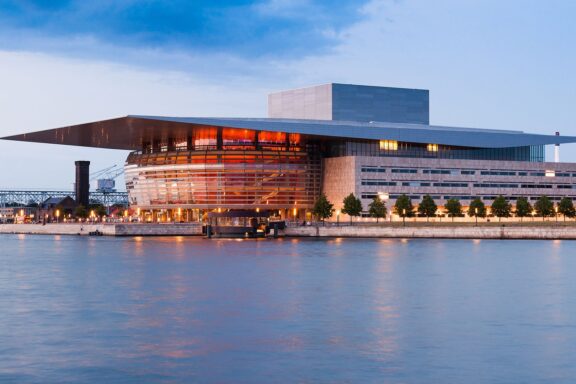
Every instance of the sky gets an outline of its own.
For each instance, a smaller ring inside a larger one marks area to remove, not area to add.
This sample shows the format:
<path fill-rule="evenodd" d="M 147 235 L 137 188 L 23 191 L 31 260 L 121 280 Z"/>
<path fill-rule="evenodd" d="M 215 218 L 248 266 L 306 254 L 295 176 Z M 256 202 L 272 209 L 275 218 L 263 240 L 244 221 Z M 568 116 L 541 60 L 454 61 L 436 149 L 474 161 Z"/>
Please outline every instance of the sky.
<path fill-rule="evenodd" d="M 526 132 L 575 135 L 576 69 L 576 2 L 571 0 L 264 0 L 220 1 L 200 0 L 0 0 L 0 137 L 128 115 L 265 117 L 268 92 L 332 82 L 430 89 L 431 123 L 439 125 L 522 130 Z M 75 160 L 91 160 L 93 172 L 125 161 L 126 151 L 0 141 L 0 189 L 72 189 Z M 576 161 L 576 145 L 562 146 L 562 161 Z"/>

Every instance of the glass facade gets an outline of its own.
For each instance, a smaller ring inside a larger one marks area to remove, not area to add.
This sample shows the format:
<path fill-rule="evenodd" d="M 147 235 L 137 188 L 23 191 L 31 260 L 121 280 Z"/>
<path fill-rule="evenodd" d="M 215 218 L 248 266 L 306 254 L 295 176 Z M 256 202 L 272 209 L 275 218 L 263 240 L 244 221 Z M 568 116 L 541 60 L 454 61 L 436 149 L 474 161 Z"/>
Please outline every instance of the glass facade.
<path fill-rule="evenodd" d="M 320 191 L 321 173 L 320 156 L 305 151 L 279 150 L 240 150 L 250 147 L 251 135 L 229 135 L 223 142 L 230 149 L 220 150 L 171 151 L 152 153 L 135 152 L 129 155 L 125 169 L 125 176 L 131 204 L 145 208 L 253 209 L 258 208 L 264 209 L 311 208 Z M 282 143 L 282 148 L 286 149 L 286 143 Z M 275 144 L 272 137 L 270 145 Z"/>
<path fill-rule="evenodd" d="M 484 148 L 464 147 L 441 145 L 432 143 L 428 144 L 403 142 L 384 140 L 379 141 L 373 140 L 333 140 L 326 149 L 326 155 L 330 157 L 349 156 L 400 157 L 480 160 L 522 161 L 535 162 L 545 162 L 545 146 L 524 146 L 508 148 Z"/>

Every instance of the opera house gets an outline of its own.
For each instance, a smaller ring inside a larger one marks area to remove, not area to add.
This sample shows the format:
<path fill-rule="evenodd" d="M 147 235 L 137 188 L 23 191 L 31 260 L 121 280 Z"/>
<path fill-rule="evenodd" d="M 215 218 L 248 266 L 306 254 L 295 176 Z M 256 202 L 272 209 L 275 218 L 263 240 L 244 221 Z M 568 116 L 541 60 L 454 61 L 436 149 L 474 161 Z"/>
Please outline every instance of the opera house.
<path fill-rule="evenodd" d="M 6 137 L 10 140 L 104 148 L 130 151 L 125 164 L 125 178 L 131 206 L 153 220 L 198 220 L 208 211 L 244 210 L 273 212 L 285 218 L 302 220 L 310 217 L 310 210 L 322 191 L 339 209 L 345 196 L 352 193 L 361 198 L 365 210 L 374 196 L 379 195 L 387 199 L 389 208 L 400 194 L 406 194 L 417 202 L 428 193 L 440 206 L 449 198 L 459 199 L 464 206 L 473 198 L 480 197 L 488 203 L 500 194 L 513 201 L 522 195 L 534 200 L 544 194 L 556 201 L 565 196 L 576 198 L 576 164 L 556 162 L 545 162 L 545 146 L 562 144 L 576 142 L 576 137 L 524 133 L 520 131 L 477 129 L 429 125 L 429 91 L 423 90 L 339 84 L 328 84 L 271 94 L 268 100 L 268 118 L 230 118 L 131 116 Z"/>

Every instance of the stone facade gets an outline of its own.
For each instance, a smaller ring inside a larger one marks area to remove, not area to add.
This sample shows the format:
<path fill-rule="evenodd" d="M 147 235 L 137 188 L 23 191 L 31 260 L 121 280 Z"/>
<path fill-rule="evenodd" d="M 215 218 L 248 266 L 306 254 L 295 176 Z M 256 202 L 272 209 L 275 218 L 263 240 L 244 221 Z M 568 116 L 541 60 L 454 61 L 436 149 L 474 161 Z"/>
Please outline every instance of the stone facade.
<path fill-rule="evenodd" d="M 495 196 L 502 195 L 514 202 L 519 197 L 527 197 L 532 204 L 541 196 L 545 195 L 557 202 L 563 197 L 576 198 L 576 163 L 550 163 L 507 161 L 462 160 L 418 158 L 347 156 L 324 159 L 324 172 L 323 191 L 335 205 L 335 209 L 340 209 L 342 199 L 351 192 L 360 197 L 365 210 L 376 194 L 389 198 L 388 207 L 392 207 L 398 195 L 405 194 L 411 197 L 416 206 L 426 193 L 433 197 L 439 206 L 443 205 L 448 198 L 457 198 L 466 207 L 474 197 L 481 197 L 488 206 Z"/>

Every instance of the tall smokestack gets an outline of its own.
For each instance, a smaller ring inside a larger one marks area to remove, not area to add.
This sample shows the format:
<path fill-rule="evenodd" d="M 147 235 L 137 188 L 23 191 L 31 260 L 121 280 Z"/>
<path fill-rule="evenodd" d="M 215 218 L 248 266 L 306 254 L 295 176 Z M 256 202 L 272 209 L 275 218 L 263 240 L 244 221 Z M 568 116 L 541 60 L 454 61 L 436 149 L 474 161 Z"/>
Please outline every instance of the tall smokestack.
<path fill-rule="evenodd" d="M 560 144 L 558 143 L 556 143 L 554 149 L 554 161 L 555 163 L 559 163 L 560 161 Z M 556 132 L 556 136 L 558 136 L 561 134 L 558 132 Z"/>
<path fill-rule="evenodd" d="M 76 178 L 75 185 L 76 203 L 83 206 L 87 208 L 89 204 L 89 169 L 90 161 L 75 161 L 76 169 Z"/>

